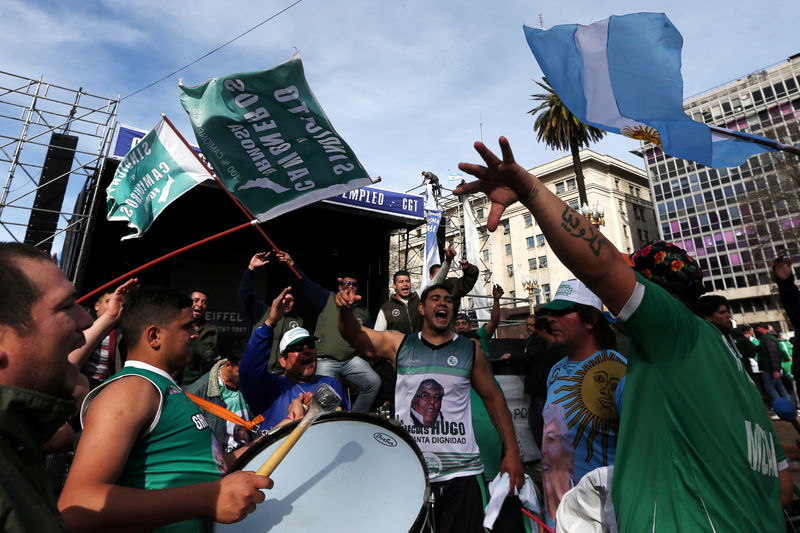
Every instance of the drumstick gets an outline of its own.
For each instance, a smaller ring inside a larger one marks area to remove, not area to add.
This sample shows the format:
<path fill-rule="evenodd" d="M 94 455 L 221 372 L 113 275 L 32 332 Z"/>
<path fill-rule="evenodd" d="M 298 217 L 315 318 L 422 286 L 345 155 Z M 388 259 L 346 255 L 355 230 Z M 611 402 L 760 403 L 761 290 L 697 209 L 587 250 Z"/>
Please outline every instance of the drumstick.
<path fill-rule="evenodd" d="M 334 410 L 341 402 L 341 398 L 334 389 L 327 384 L 323 383 L 313 394 L 310 406 L 304 417 L 300 422 L 283 441 L 273 453 L 256 472 L 256 475 L 269 476 L 286 456 L 306 430 L 321 414 Z"/>

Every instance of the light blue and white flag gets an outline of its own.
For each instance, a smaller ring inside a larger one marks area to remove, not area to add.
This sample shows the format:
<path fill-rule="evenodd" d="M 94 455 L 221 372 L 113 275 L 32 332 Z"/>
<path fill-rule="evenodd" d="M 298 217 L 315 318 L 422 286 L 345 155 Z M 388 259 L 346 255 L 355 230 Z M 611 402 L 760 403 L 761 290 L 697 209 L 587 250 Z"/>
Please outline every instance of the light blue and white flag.
<path fill-rule="evenodd" d="M 430 269 L 433 265 L 440 264 L 440 259 L 437 238 L 438 231 L 442 217 L 442 210 L 425 210 L 426 225 L 425 260 L 419 288 L 420 293 L 429 285 L 431 280 L 429 274 Z"/>
<path fill-rule="evenodd" d="M 583 123 L 626 136 L 654 143 L 671 156 L 691 160 L 713 168 L 740 165 L 752 155 L 775 149 L 753 142 L 750 138 L 775 143 L 765 138 L 706 125 L 692 120 L 683 112 L 683 87 L 681 73 L 682 36 L 663 13 L 638 13 L 613 17 L 588 25 L 558 25 L 546 31 L 523 26 L 527 41 L 544 74 L 564 104 Z"/>

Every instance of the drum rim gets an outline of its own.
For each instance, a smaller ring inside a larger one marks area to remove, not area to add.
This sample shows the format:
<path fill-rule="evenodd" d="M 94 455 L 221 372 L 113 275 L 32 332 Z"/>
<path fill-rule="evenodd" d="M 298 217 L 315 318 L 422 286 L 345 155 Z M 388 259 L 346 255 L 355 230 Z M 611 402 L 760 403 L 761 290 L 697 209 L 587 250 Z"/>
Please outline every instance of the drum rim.
<path fill-rule="evenodd" d="M 418 459 L 423 469 L 425 484 L 424 495 L 420 510 L 414 522 L 408 532 L 420 532 L 427 516 L 428 499 L 430 494 L 430 485 L 429 474 L 424 457 L 419 447 L 413 438 L 400 424 L 396 424 L 384 417 L 366 413 L 343 412 L 339 411 L 321 415 L 312 425 L 341 420 L 352 420 L 368 422 L 393 432 L 411 447 Z M 254 444 L 240 456 L 229 469 L 228 473 L 239 471 L 253 458 L 270 445 L 289 434 L 300 421 L 299 420 L 282 427 L 273 433 L 269 434 Z"/>

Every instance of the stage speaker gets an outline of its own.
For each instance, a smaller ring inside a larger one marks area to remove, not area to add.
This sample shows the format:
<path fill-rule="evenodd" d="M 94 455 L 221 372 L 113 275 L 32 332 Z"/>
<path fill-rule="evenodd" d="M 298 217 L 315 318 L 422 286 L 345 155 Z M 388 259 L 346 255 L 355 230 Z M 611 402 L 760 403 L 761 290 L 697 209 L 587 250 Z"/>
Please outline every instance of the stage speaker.
<path fill-rule="evenodd" d="M 78 141 L 77 136 L 53 132 L 40 177 L 39 184 L 45 184 L 54 179 L 56 180 L 42 187 L 37 190 L 26 233 L 25 243 L 36 245 L 49 238 L 55 233 L 66 190 L 69 175 L 73 162 Z M 37 247 L 49 252 L 52 245 L 52 240 L 48 240 Z"/>

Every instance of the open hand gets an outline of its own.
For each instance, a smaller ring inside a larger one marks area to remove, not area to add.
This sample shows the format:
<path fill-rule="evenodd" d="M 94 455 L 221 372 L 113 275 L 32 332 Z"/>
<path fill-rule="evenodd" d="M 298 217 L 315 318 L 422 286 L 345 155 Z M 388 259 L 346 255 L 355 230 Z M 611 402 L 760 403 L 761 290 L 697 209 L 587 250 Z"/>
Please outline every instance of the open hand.
<path fill-rule="evenodd" d="M 268 317 L 265 323 L 270 326 L 274 326 L 284 315 L 292 310 L 294 303 L 294 297 L 290 292 L 292 287 L 286 287 L 273 301 L 270 308 Z"/>
<path fill-rule="evenodd" d="M 501 215 L 507 207 L 519 200 L 525 201 L 535 193 L 536 179 L 519 165 L 515 161 L 509 142 L 505 137 L 500 137 L 499 142 L 503 157 L 502 161 L 481 142 L 475 142 L 474 147 L 486 164 L 486 166 L 467 163 L 459 163 L 459 169 L 476 177 L 478 181 L 468 183 L 455 189 L 454 194 L 459 195 L 471 193 L 482 192 L 493 202 L 487 221 L 487 229 L 493 231 L 497 228 Z"/>
<path fill-rule="evenodd" d="M 269 257 L 271 254 L 271 252 L 259 252 L 252 257 L 248 266 L 249 270 L 254 270 L 255 268 L 259 268 L 269 263 Z"/>

